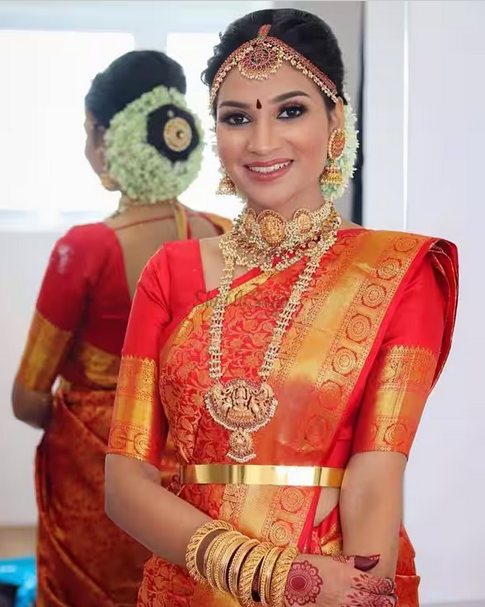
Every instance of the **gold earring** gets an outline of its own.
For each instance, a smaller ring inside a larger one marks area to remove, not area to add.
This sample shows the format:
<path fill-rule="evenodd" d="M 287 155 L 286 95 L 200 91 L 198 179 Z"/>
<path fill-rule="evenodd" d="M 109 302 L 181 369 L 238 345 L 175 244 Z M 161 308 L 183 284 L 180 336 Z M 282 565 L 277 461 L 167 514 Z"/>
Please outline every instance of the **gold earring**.
<path fill-rule="evenodd" d="M 101 171 L 100 177 L 101 183 L 104 188 L 109 191 L 115 191 L 119 189 L 119 185 L 116 182 L 110 175 L 107 171 L 103 171 L 102 173 Z"/>
<path fill-rule="evenodd" d="M 237 191 L 234 183 L 227 173 L 224 170 L 224 172 L 216 192 L 217 195 L 236 195 Z"/>
<path fill-rule="evenodd" d="M 342 173 L 340 169 L 335 166 L 335 161 L 341 157 L 345 149 L 346 139 L 345 130 L 337 128 L 333 130 L 328 141 L 327 162 L 320 180 L 321 185 L 336 185 L 338 186 L 342 184 Z"/>
<path fill-rule="evenodd" d="M 115 191 L 119 189 L 119 185 L 116 181 L 110 174 L 108 170 L 107 165 L 104 146 L 97 148 L 96 153 L 97 154 L 101 164 L 104 168 L 99 175 L 101 183 L 104 188 L 109 191 Z"/>

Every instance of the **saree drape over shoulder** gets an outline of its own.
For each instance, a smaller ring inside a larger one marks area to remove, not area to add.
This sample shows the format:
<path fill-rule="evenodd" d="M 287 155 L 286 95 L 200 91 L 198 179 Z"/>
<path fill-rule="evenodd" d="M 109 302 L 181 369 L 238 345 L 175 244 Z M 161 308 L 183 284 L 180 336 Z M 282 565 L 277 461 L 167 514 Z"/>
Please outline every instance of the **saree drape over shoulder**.
<path fill-rule="evenodd" d="M 121 351 L 132 301 L 125 276 L 123 253 L 114 231 L 103 223 L 75 227 L 58 241 L 52 253 L 39 296 L 27 343 L 16 381 L 29 389 L 49 392 L 57 381 L 51 421 L 37 450 L 35 479 L 39 515 L 37 557 L 38 579 L 38 607 L 131 607 L 135 605 L 144 565 L 150 554 L 109 520 L 104 511 L 104 464 L 120 362 Z M 227 222 L 212 216 L 207 221 L 227 228 Z"/>
<path fill-rule="evenodd" d="M 344 468 L 354 453 L 369 451 L 394 451 L 408 455 L 428 396 L 443 367 L 449 351 L 455 317 L 457 293 L 457 256 L 455 246 L 447 242 L 411 234 L 360 230 L 342 230 L 332 251 L 325 257 L 286 335 L 269 381 L 279 401 L 273 420 L 253 435 L 256 457 L 250 464 Z M 159 466 L 168 439 L 180 465 L 234 463 L 227 459 L 229 432 L 214 422 L 204 404 L 204 395 L 210 386 L 208 353 L 209 323 L 216 293 L 205 291 L 198 243 L 173 243 L 164 247 L 145 270 L 136 296 L 124 347 L 109 452 L 133 457 Z M 182 484 L 175 474 L 169 489 L 210 516 L 227 520 L 246 534 L 282 546 L 293 545 L 308 553 L 331 554 L 342 552 L 342 537 L 338 507 L 317 526 L 313 525 L 321 487 Z M 224 382 L 240 377 L 255 381 L 278 314 L 302 266 L 303 261 L 283 271 L 263 273 L 255 269 L 233 282 L 225 317 L 222 360 Z M 155 556 L 147 564 L 137 604 L 144 607 L 236 604 L 230 597 L 193 584 L 184 570 Z M 418 582 L 412 545 L 402 528 L 397 573 L 399 607 L 416 607 Z"/>

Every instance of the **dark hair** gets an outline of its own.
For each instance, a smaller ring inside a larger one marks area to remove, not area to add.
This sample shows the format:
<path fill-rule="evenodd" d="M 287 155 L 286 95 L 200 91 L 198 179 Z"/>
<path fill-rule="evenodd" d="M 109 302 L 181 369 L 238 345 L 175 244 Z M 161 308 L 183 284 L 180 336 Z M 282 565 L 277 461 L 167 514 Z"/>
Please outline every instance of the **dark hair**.
<path fill-rule="evenodd" d="M 184 71 L 180 64 L 166 55 L 162 52 L 150 50 L 128 52 L 114 61 L 103 71 L 95 77 L 85 98 L 85 107 L 95 118 L 97 125 L 108 128 L 112 118 L 129 104 L 144 94 L 162 85 L 168 88 L 176 88 L 181 94 L 186 94 L 186 81 Z"/>
<path fill-rule="evenodd" d="M 321 19 L 315 15 L 301 10 L 289 8 L 262 10 L 250 13 L 232 23 L 221 37 L 220 42 L 214 49 L 214 55 L 209 59 L 207 67 L 202 76 L 202 81 L 210 87 L 219 68 L 229 55 L 246 42 L 255 38 L 260 27 L 266 24 L 271 25 L 270 36 L 274 36 L 287 44 L 309 60 L 333 81 L 336 86 L 338 95 L 343 98 L 344 69 L 341 52 L 336 38 L 330 27 Z M 321 92 L 326 104 L 329 109 L 334 109 L 334 102 Z"/>

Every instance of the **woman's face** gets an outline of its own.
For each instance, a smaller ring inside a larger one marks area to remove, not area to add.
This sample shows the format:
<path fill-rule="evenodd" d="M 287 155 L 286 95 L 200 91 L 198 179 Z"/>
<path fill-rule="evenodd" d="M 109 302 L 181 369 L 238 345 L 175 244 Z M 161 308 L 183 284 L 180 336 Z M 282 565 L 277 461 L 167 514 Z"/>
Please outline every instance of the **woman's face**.
<path fill-rule="evenodd" d="M 98 176 L 102 173 L 104 168 L 103 155 L 103 148 L 102 137 L 95 127 L 96 122 L 94 116 L 86 109 L 84 126 L 86 134 L 85 152 L 85 156 L 94 171 Z"/>
<path fill-rule="evenodd" d="M 269 208 L 290 213 L 300 207 L 312 208 L 321 204 L 319 180 L 325 166 L 329 134 L 333 129 L 342 125 L 342 105 L 338 104 L 334 112 L 328 113 L 320 91 L 307 77 L 289 65 L 283 64 L 273 76 L 263 81 L 249 80 L 241 75 L 236 68 L 230 71 L 219 92 L 217 103 L 217 120 L 216 129 L 219 154 L 225 169 L 237 187 L 247 198 L 249 203 L 257 209 Z"/>

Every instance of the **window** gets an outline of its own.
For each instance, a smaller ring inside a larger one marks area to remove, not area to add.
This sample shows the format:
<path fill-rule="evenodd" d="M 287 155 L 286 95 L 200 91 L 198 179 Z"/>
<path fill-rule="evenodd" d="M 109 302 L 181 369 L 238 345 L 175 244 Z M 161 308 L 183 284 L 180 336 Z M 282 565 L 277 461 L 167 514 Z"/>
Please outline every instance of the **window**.
<path fill-rule="evenodd" d="M 0 71 L 2 75 L 2 94 L 0 98 L 0 159 L 3 185 L 0 206 L 3 221 L 6 216 L 15 214 L 35 216 L 42 222 L 51 223 L 63 213 L 93 212 L 104 215 L 116 206 L 117 196 L 104 191 L 99 185 L 99 180 L 84 158 L 84 97 L 94 76 L 119 55 L 134 49 L 134 37 L 127 33 L 113 33 L 61 31 L 5 31 L 0 31 Z"/>
<path fill-rule="evenodd" d="M 167 54 L 179 62 L 184 68 L 187 80 L 187 102 L 189 106 L 200 118 L 204 129 L 206 142 L 203 167 L 197 179 L 192 185 L 181 197 L 181 201 L 194 209 L 216 213 L 223 216 L 233 218 L 237 216 L 241 209 L 241 202 L 237 197 L 216 196 L 215 192 L 220 179 L 219 166 L 219 161 L 216 154 L 212 148 L 215 142 L 215 136 L 213 132 L 214 122 L 208 110 L 209 93 L 207 88 L 201 81 L 201 73 L 205 69 L 207 60 L 212 54 L 214 46 L 219 42 L 219 36 L 214 33 L 169 33 L 167 39 Z"/>

